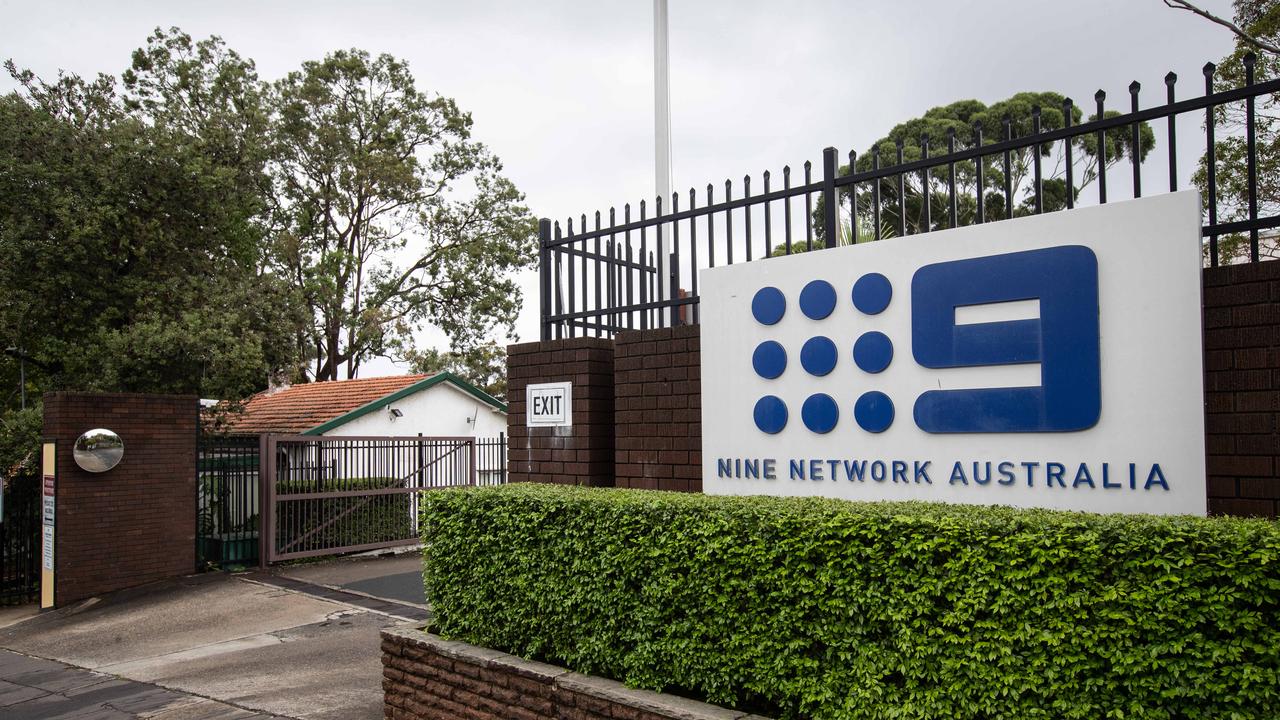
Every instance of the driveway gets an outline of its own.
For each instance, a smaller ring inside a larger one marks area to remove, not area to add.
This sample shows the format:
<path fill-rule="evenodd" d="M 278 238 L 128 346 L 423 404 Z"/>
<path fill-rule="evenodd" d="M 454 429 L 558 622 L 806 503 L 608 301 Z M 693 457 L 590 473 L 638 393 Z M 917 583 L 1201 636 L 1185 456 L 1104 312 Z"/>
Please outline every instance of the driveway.
<path fill-rule="evenodd" d="M 426 618 L 425 605 L 374 599 L 371 593 L 343 591 L 344 583 L 377 590 L 385 584 L 398 594 L 407 594 L 406 577 L 391 582 L 381 578 L 405 574 L 411 563 L 421 563 L 416 555 L 384 561 L 376 560 L 321 564 L 265 573 L 197 575 L 124 591 L 37 616 L 0 630 L 0 647 L 38 658 L 47 658 L 95 672 L 230 703 L 239 708 L 306 720 L 382 718 L 380 629 Z M 288 575 L 334 580 L 330 588 Z"/>
<path fill-rule="evenodd" d="M 422 557 L 417 551 L 386 557 L 360 558 L 345 558 L 293 566 L 283 566 L 273 569 L 273 573 L 310 583 L 331 587 L 414 605 L 425 608 L 426 602 L 422 574 Z"/>

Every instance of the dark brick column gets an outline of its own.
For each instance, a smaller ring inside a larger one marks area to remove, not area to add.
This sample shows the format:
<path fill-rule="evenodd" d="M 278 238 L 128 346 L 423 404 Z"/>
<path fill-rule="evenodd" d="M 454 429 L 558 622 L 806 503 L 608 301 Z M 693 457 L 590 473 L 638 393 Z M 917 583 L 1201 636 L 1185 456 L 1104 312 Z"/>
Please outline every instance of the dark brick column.
<path fill-rule="evenodd" d="M 575 338 L 507 346 L 508 389 L 509 479 L 513 482 L 537 482 L 600 486 L 614 486 L 614 349 L 612 341 L 604 338 Z M 531 427 L 526 426 L 526 386 L 530 383 L 573 382 L 573 425 L 567 428 Z"/>
<path fill-rule="evenodd" d="M 60 606 L 88 597 L 157 580 L 189 574 L 195 571 L 197 398 L 193 396 L 170 396 L 57 392 L 44 395 L 44 435 L 57 440 L 56 533 L 55 556 L 55 606 Z M 117 432 L 126 447 L 120 464 L 106 473 L 89 473 L 76 466 L 72 453 L 73 443 L 83 431 L 100 427 Z"/>
<path fill-rule="evenodd" d="M 1209 507 L 1210 513 L 1275 517 L 1280 509 L 1280 384 L 1280 261 L 1206 269 L 1204 273 L 1204 310 L 1207 459 Z"/>
<path fill-rule="evenodd" d="M 615 340 L 616 475 L 618 487 L 702 492 L 701 460 L 700 326 L 683 326 L 675 328 L 618 333 Z"/>

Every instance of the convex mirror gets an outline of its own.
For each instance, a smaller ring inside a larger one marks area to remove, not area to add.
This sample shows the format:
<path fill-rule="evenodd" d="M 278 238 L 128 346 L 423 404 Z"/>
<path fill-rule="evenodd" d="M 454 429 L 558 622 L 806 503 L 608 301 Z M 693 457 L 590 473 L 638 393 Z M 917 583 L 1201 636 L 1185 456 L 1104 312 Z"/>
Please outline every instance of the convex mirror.
<path fill-rule="evenodd" d="M 109 471 L 121 461 L 124 451 L 123 441 L 115 432 L 104 428 L 97 428 L 86 431 L 75 442 L 73 449 L 73 459 L 79 467 L 89 472 L 99 473 Z"/>

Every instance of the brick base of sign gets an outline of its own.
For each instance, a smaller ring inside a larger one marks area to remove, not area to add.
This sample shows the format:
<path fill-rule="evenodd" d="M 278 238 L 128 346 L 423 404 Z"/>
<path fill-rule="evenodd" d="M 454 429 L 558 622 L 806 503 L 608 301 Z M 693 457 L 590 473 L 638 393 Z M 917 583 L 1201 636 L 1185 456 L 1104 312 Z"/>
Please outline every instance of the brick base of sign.
<path fill-rule="evenodd" d="M 508 390 L 509 480 L 513 482 L 536 482 L 602 486 L 614 486 L 614 345 L 611 340 L 598 338 L 574 338 L 552 341 L 508 345 Z M 529 383 L 565 382 L 573 383 L 572 425 L 568 427 L 528 427 L 525 391 Z"/>
<path fill-rule="evenodd" d="M 1214 268 L 1204 270 L 1204 320 L 1207 457 L 1209 509 L 1211 513 L 1271 517 L 1280 515 L 1280 260 L 1261 263 Z"/>
<path fill-rule="evenodd" d="M 617 487 L 701 492 L 701 398 L 700 337 L 699 326 L 684 326 L 676 328 L 618 333 L 615 339 L 614 405 L 615 409 L 615 478 Z"/>
<path fill-rule="evenodd" d="M 628 688 L 619 682 L 578 674 L 556 666 L 526 660 L 497 651 L 443 639 L 411 627 L 382 630 L 384 717 L 390 720 L 731 720 L 768 720 L 762 717 L 660 693 Z"/>
<path fill-rule="evenodd" d="M 511 475 L 513 479 L 701 492 L 700 327 L 684 327 L 619 333 L 615 340 L 581 338 L 511 346 Z M 1280 517 L 1280 260 L 1207 269 L 1203 273 L 1208 508 L 1211 514 Z M 575 387 L 575 427 L 572 434 L 556 436 L 547 428 L 524 428 L 523 389 L 526 383 L 570 379 L 580 372 L 590 384 L 582 395 Z M 579 412 L 594 423 L 585 430 L 576 427 Z M 579 458 L 594 458 L 589 468 Z M 598 475 L 584 479 L 583 471 Z"/>

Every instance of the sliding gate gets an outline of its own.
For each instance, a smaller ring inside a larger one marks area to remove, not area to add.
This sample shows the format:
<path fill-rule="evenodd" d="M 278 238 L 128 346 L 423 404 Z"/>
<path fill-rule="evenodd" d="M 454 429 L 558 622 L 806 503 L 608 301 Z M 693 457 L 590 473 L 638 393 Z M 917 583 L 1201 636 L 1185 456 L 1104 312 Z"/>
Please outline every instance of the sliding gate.
<path fill-rule="evenodd" d="M 259 475 L 263 478 L 261 503 L 265 532 L 260 534 L 260 559 L 265 563 L 283 560 L 408 545 L 417 542 L 418 494 L 434 489 L 478 484 L 476 439 L 468 437 L 332 437 L 263 435 L 259 440 Z"/>

